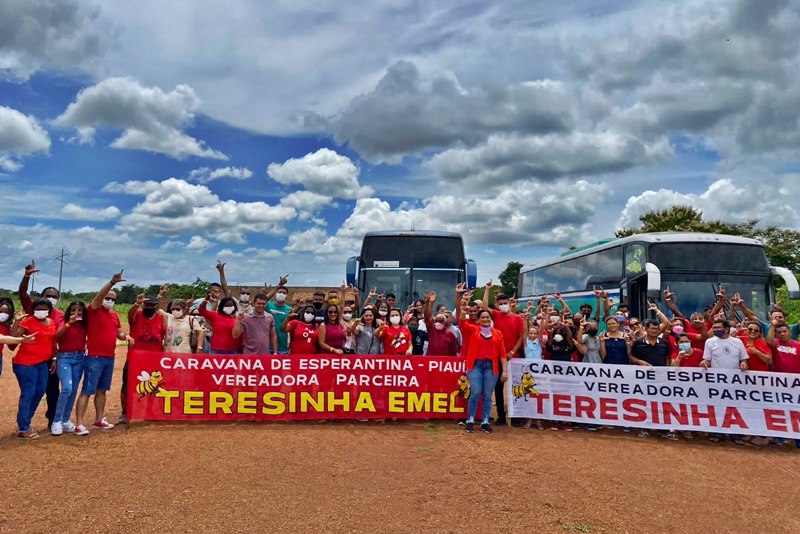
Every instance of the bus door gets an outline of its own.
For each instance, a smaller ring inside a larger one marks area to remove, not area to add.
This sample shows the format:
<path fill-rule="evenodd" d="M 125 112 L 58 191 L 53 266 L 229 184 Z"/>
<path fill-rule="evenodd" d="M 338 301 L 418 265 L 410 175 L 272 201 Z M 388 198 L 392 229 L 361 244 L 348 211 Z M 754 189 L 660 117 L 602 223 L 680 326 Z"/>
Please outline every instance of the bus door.
<path fill-rule="evenodd" d="M 363 286 L 364 294 L 368 294 L 371 289 L 377 288 L 378 294 L 385 293 L 391 293 L 396 296 L 398 308 L 403 309 L 409 304 L 411 270 L 408 268 L 365 268 Z"/>
<path fill-rule="evenodd" d="M 630 315 L 638 318 L 642 320 L 649 318 L 647 294 L 647 275 L 643 275 L 629 281 L 628 286 L 628 298 L 627 302 L 630 309 Z"/>

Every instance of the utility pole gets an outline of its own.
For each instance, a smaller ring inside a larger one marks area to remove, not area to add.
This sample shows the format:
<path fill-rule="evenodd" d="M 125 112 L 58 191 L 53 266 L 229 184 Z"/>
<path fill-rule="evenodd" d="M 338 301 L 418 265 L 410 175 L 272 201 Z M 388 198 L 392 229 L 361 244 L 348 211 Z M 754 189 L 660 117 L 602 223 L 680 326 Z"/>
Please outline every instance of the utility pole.
<path fill-rule="evenodd" d="M 70 254 L 66 253 L 62 247 L 61 255 L 55 258 L 55 259 L 60 261 L 60 269 L 59 273 L 58 290 L 60 296 L 61 290 L 63 274 L 63 268 L 65 263 L 67 263 L 64 258 Z"/>

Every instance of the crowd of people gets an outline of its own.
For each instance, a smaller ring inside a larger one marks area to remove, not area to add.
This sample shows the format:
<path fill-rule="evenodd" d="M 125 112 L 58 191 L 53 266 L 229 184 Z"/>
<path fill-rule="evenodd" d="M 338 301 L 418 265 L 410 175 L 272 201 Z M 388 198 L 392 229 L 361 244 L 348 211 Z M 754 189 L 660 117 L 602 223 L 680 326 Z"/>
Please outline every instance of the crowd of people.
<path fill-rule="evenodd" d="M 603 289 L 595 290 L 596 305 L 583 304 L 574 313 L 559 293 L 526 303 L 523 309 L 514 297 L 496 291 L 490 280 L 480 300 L 463 284 L 458 285 L 452 309 L 437 300 L 437 294 L 430 291 L 404 309 L 397 308 L 397 296 L 372 289 L 362 304 L 357 288 L 343 285 L 337 290 L 315 292 L 310 301 L 289 302 L 288 275 L 279 278 L 277 285 L 257 289 L 241 288 L 236 299 L 226 281 L 225 264 L 217 262 L 221 282 L 211 284 L 203 299 L 172 299 L 161 309 L 168 287 L 163 285 L 158 295 L 139 295 L 127 314 L 129 329 L 126 333 L 117 313 L 114 286 L 124 281 L 123 272 L 115 273 L 88 303 L 73 301 L 62 312 L 58 307 L 59 291 L 50 286 L 34 301 L 28 292 L 29 280 L 37 270 L 34 262 L 26 266 L 19 288 L 20 311 L 11 299 L 0 299 L 0 342 L 14 352 L 12 366 L 20 388 L 16 435 L 21 439 L 36 439 L 40 436 L 30 425 L 44 395 L 50 434 L 72 433 L 85 437 L 91 429 L 106 430 L 115 427 L 106 416 L 106 397 L 111 388 L 118 340 L 137 350 L 218 355 L 251 354 L 358 354 L 464 356 L 472 392 L 467 418 L 458 422 L 471 434 L 477 422 L 485 433 L 493 433 L 490 416 L 494 400 L 497 414 L 496 425 L 507 425 L 504 389 L 508 378 L 507 361 L 512 358 L 542 359 L 623 365 L 696 367 L 800 373 L 800 345 L 797 324 L 787 324 L 783 310 L 771 309 L 769 322 L 761 321 L 737 294 L 729 297 L 723 288 L 708 309 L 686 316 L 676 307 L 672 291 L 663 291 L 670 317 L 651 302 L 651 320 L 632 317 L 625 303 L 613 306 Z M 126 423 L 127 367 L 125 363 L 120 396 L 122 411 L 117 424 Z M 545 429 L 546 421 L 513 419 L 510 426 Z M 548 424 L 552 430 L 572 431 L 572 424 L 555 421 Z M 90 426 L 87 417 L 88 403 L 93 396 L 95 416 Z M 761 445 L 782 440 L 751 437 L 751 443 Z M 675 432 L 660 433 L 672 441 L 680 438 Z M 733 441 L 741 445 L 746 438 L 733 435 Z M 600 429 L 595 425 L 581 425 L 590 432 Z M 651 435 L 647 430 L 640 430 L 642 438 Z M 719 441 L 723 436 L 711 435 L 711 441 Z M 479 399 L 482 403 L 482 414 L 477 414 Z"/>

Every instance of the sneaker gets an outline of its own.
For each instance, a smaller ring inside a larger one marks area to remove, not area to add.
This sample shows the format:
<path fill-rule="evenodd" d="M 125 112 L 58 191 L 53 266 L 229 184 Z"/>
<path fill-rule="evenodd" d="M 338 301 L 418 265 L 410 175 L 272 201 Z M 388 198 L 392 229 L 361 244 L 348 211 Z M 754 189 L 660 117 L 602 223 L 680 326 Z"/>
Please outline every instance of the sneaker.
<path fill-rule="evenodd" d="M 40 436 L 37 432 L 33 430 L 29 430 L 29 431 L 22 432 L 18 432 L 17 434 L 17 438 L 27 440 L 35 440 L 40 438 Z"/>
<path fill-rule="evenodd" d="M 649 437 L 650 435 L 649 431 L 644 429 L 639 431 L 639 437 Z"/>
<path fill-rule="evenodd" d="M 466 424 L 466 420 L 464 419 L 460 419 L 457 421 L 457 425 L 460 426 L 464 426 Z"/>
<path fill-rule="evenodd" d="M 128 424 L 128 420 L 127 417 L 125 413 L 123 413 L 119 416 L 117 425 L 119 425 Z"/>
<path fill-rule="evenodd" d="M 552 424 L 550 428 L 551 431 L 559 431 L 561 428 L 559 424 Z"/>
<path fill-rule="evenodd" d="M 114 425 L 108 422 L 106 417 L 98 421 L 95 421 L 92 426 L 97 429 L 107 430 L 115 428 L 114 427 Z"/>
<path fill-rule="evenodd" d="M 544 426 L 542 422 L 538 420 L 536 422 L 536 426 L 538 430 L 544 430 Z"/>
<path fill-rule="evenodd" d="M 68 433 L 74 432 L 74 431 L 77 426 L 70 421 L 65 421 L 67 422 L 62 422 L 62 428 L 63 432 Z"/>
<path fill-rule="evenodd" d="M 491 427 L 489 423 L 483 423 L 481 424 L 481 428 L 485 433 L 490 434 L 494 433 L 493 432 L 493 430 Z"/>
<path fill-rule="evenodd" d="M 567 432 L 572 432 L 573 430 L 573 428 L 571 424 L 570 423 L 566 423 L 564 426 L 564 430 Z"/>
<path fill-rule="evenodd" d="M 82 424 L 80 424 L 76 426 L 74 430 L 74 434 L 78 436 L 84 436 L 89 434 L 89 430 Z"/>
<path fill-rule="evenodd" d="M 623 427 L 622 430 L 625 433 L 629 433 L 631 432 L 631 428 L 627 427 Z"/>
<path fill-rule="evenodd" d="M 61 422 L 53 422 L 50 428 L 51 434 L 55 436 L 59 436 L 62 435 L 63 431 L 63 427 Z"/>
<path fill-rule="evenodd" d="M 527 420 L 524 425 L 523 427 L 526 429 L 531 429 L 532 425 L 532 421 L 531 420 Z"/>
<path fill-rule="evenodd" d="M 596 432 L 601 428 L 598 426 L 592 425 L 588 425 L 584 428 L 588 431 L 591 432 Z"/>
<path fill-rule="evenodd" d="M 474 423 L 472 422 L 466 422 L 465 425 L 465 431 L 468 433 L 473 433 L 474 429 Z"/>
<path fill-rule="evenodd" d="M 507 420 L 504 418 L 498 418 L 495 423 L 497 427 L 498 426 L 506 426 L 507 424 Z"/>
<path fill-rule="evenodd" d="M 674 431 L 672 432 L 666 432 L 662 434 L 662 437 L 669 440 L 674 441 L 680 441 L 677 435 Z"/>

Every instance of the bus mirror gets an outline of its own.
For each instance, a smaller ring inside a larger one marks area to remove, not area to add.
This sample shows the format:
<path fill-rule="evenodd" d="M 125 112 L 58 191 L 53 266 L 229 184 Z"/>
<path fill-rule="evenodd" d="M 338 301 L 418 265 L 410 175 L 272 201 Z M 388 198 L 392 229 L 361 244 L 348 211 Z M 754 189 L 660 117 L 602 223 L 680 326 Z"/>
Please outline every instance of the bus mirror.
<path fill-rule="evenodd" d="M 654 264 L 649 262 L 645 264 L 645 269 L 647 273 L 647 299 L 660 300 L 661 294 L 661 276 L 659 268 Z"/>
<path fill-rule="evenodd" d="M 466 262 L 466 276 L 467 288 L 472 289 L 477 286 L 477 266 L 475 261 L 469 258 Z"/>
<path fill-rule="evenodd" d="M 347 259 L 346 268 L 346 284 L 355 286 L 357 285 L 356 280 L 357 267 L 358 257 L 351 257 Z"/>
<path fill-rule="evenodd" d="M 800 286 L 794 274 L 788 269 L 781 267 L 771 267 L 771 271 L 773 275 L 782 277 L 781 278 L 785 281 L 790 299 L 800 299 Z"/>

